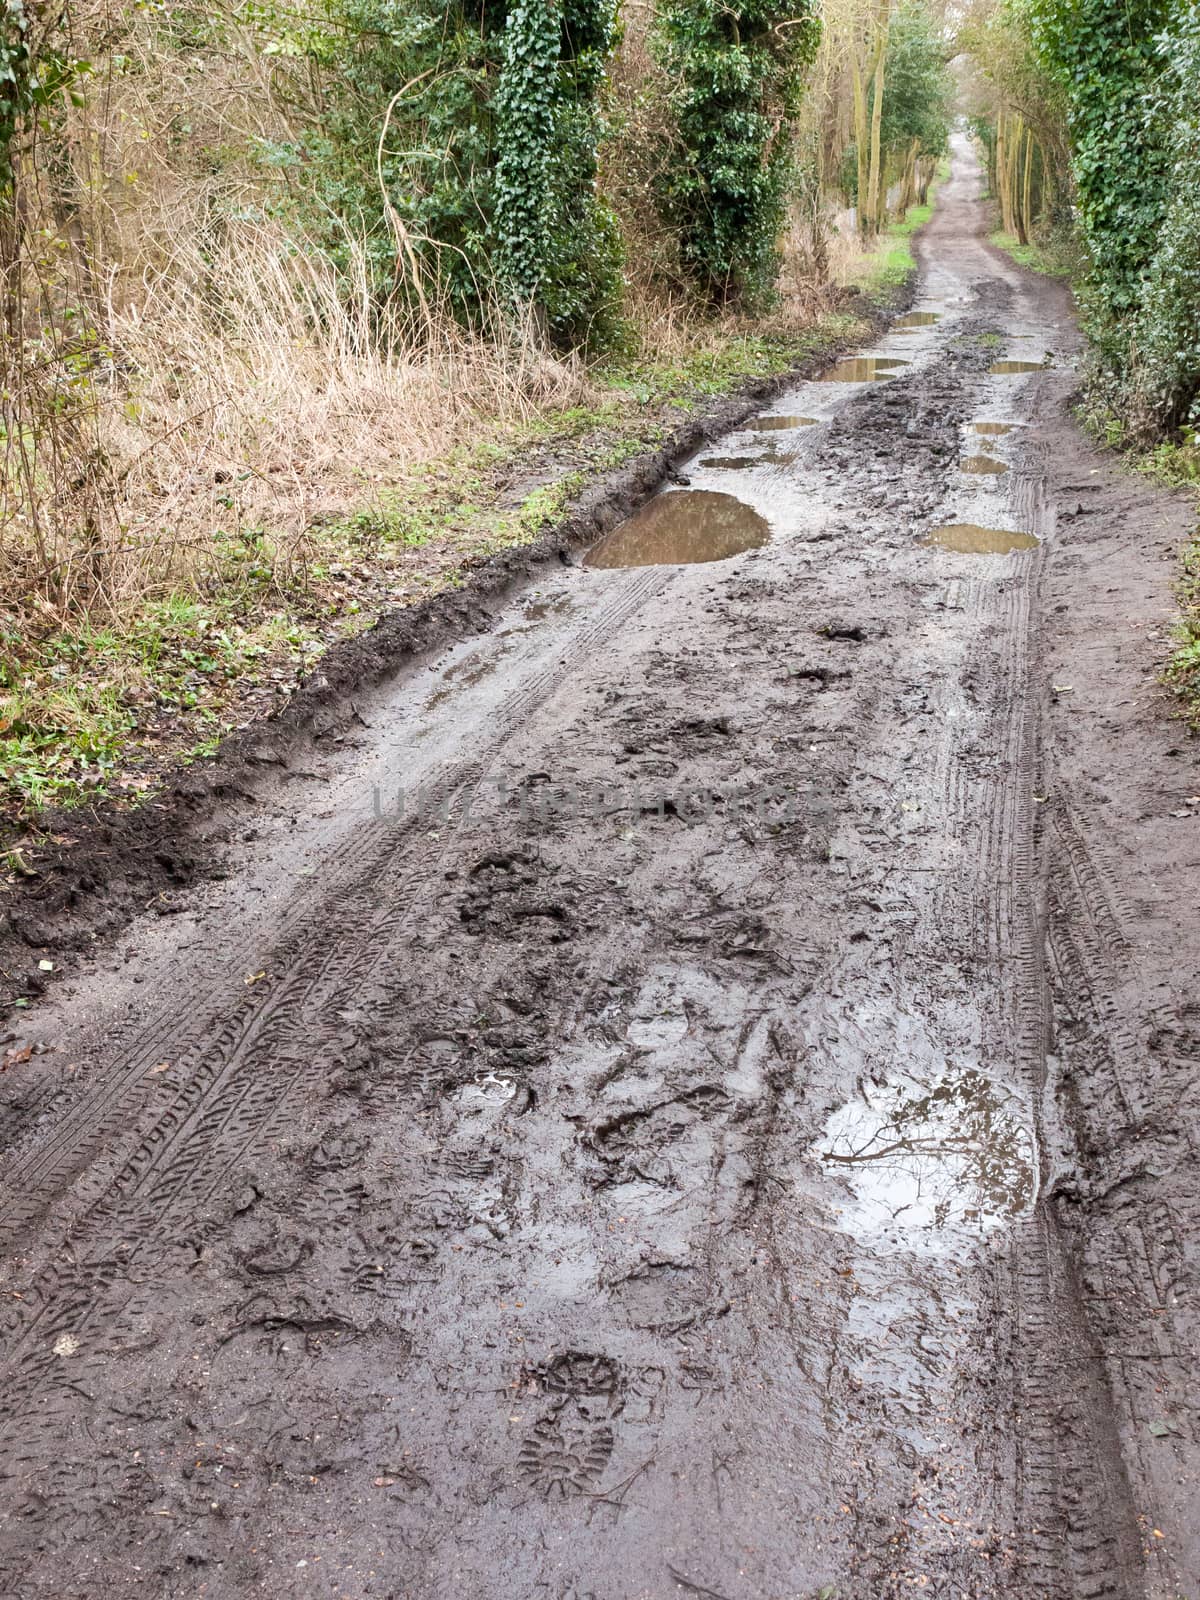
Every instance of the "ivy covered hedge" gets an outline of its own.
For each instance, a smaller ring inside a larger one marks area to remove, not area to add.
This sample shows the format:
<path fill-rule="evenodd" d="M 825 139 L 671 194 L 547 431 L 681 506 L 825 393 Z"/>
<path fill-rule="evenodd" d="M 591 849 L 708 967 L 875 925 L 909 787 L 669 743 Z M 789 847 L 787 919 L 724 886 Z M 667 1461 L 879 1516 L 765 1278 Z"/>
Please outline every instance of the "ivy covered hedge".
<path fill-rule="evenodd" d="M 678 146 L 661 174 L 659 200 L 663 221 L 678 232 L 682 262 L 705 294 L 715 302 L 761 300 L 773 286 L 778 266 L 778 242 L 793 165 L 791 127 L 803 97 L 805 70 L 815 55 L 821 34 L 816 0 L 666 0 L 659 11 L 655 45 L 671 84 L 670 103 L 678 133 Z"/>
<path fill-rule="evenodd" d="M 1192 0 L 1012 0 L 1028 29 L 1042 66 L 1060 88 L 1066 103 L 1078 222 L 1088 262 L 1082 295 L 1086 318 L 1108 376 L 1114 405 L 1130 420 L 1133 431 L 1148 435 L 1200 423 L 1200 11 Z"/>
<path fill-rule="evenodd" d="M 378 294 L 406 293 L 422 306 L 440 296 L 461 320 L 532 307 L 537 322 L 562 346 L 607 342 L 618 331 L 622 263 L 618 225 L 597 188 L 598 152 L 605 133 L 605 75 L 619 37 L 618 0 L 404 0 L 327 0 L 323 24 L 295 27 L 281 0 L 258 0 L 279 54 L 306 59 L 321 76 L 321 114 L 296 142 L 267 154 L 288 172 L 287 205 L 305 210 L 306 226 L 323 231 L 331 251 L 345 250 L 346 222 L 367 230 Z M 792 159 L 794 122 L 819 36 L 816 0 L 661 0 L 655 26 L 655 46 L 667 73 L 674 146 L 661 164 L 657 198 L 662 222 L 676 236 L 679 257 L 703 298 L 760 302 L 774 283 Z"/>

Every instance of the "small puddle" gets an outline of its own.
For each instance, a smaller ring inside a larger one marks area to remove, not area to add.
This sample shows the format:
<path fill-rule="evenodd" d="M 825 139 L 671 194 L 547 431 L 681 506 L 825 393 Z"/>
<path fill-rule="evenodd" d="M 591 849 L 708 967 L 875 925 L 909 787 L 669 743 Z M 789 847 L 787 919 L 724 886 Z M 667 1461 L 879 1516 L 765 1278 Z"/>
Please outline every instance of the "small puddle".
<path fill-rule="evenodd" d="M 970 523 L 959 523 L 939 527 L 932 530 L 923 544 L 959 553 L 978 554 L 1003 554 L 1037 547 L 1040 542 L 1035 536 L 1026 532 L 993 529 Z"/>
<path fill-rule="evenodd" d="M 753 431 L 775 431 L 815 425 L 819 419 L 810 417 L 785 415 L 764 415 L 752 419 L 744 425 L 746 429 Z"/>
<path fill-rule="evenodd" d="M 1004 422 L 982 421 L 977 421 L 970 424 L 973 431 L 985 436 L 1002 436 L 1012 431 L 1017 424 Z"/>
<path fill-rule="evenodd" d="M 900 358 L 856 357 L 839 361 L 814 381 L 821 382 L 867 382 L 880 380 L 896 375 L 884 369 L 911 364 Z"/>
<path fill-rule="evenodd" d="M 929 311 L 915 311 L 906 314 L 898 319 L 892 326 L 896 329 L 901 330 L 934 325 L 941 320 L 941 313 Z"/>
<path fill-rule="evenodd" d="M 585 567 L 612 568 L 667 564 L 691 564 L 721 560 L 767 544 L 771 530 L 765 518 L 734 496 L 716 491 L 691 490 L 661 493 L 599 541 L 585 559 Z"/>
<path fill-rule="evenodd" d="M 999 475 L 1005 473 L 1009 470 L 1007 464 L 997 459 L 984 454 L 974 454 L 960 458 L 959 467 L 961 471 L 972 474 L 987 475 Z"/>
<path fill-rule="evenodd" d="M 1001 360 L 992 364 L 988 369 L 990 374 L 999 375 L 1034 372 L 1046 370 L 1047 363 L 1017 360 Z"/>
<path fill-rule="evenodd" d="M 854 1197 L 841 1213 L 841 1225 L 863 1238 L 914 1248 L 953 1248 L 955 1234 L 983 1234 L 1012 1221 L 1032 1206 L 1036 1185 L 1036 1148 L 1013 1095 L 977 1069 L 948 1070 L 943 1077 L 925 1083 L 899 1074 L 880 1085 L 865 1084 L 858 1099 L 833 1112 L 815 1149 L 825 1166 L 845 1179 Z"/>
<path fill-rule="evenodd" d="M 719 456 L 700 459 L 699 466 L 706 469 L 734 471 L 747 470 L 761 465 L 779 462 L 782 458 L 773 453 L 765 453 L 752 456 Z"/>
<path fill-rule="evenodd" d="M 514 1080 L 491 1073 L 487 1073 L 456 1088 L 449 1097 L 452 1102 L 465 1111 L 479 1111 L 505 1105 L 515 1097 L 518 1086 Z"/>

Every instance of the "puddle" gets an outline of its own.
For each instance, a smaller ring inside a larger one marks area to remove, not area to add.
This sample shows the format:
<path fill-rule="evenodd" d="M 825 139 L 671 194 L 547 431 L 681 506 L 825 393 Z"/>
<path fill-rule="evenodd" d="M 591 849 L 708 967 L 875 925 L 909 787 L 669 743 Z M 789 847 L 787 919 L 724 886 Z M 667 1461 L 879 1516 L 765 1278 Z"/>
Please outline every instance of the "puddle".
<path fill-rule="evenodd" d="M 598 542 L 585 559 L 584 566 L 595 568 L 633 567 L 660 564 L 687 564 L 718 561 L 767 544 L 771 527 L 761 515 L 736 497 L 716 491 L 690 490 L 659 494 Z"/>
<path fill-rule="evenodd" d="M 980 1235 L 1007 1223 L 1029 1209 L 1035 1197 L 1036 1154 L 1032 1134 L 1019 1115 L 1015 1097 L 980 1071 L 948 1069 L 945 1076 L 926 1083 L 899 1074 L 880 1086 L 868 1083 L 855 1101 L 838 1109 L 827 1123 L 815 1151 L 830 1172 L 843 1177 L 853 1194 L 840 1216 L 841 1225 L 860 1236 L 914 1248 L 950 1248 L 964 1232 Z"/>
<path fill-rule="evenodd" d="M 989 374 L 1000 375 L 1033 372 L 1046 370 L 1047 364 L 1043 362 L 1037 362 L 1018 360 L 1002 360 L 994 363 L 988 368 Z"/>
<path fill-rule="evenodd" d="M 838 362 L 814 381 L 821 382 L 867 382 L 880 380 L 896 375 L 884 369 L 911 364 L 900 358 L 858 357 L 848 358 Z"/>
<path fill-rule="evenodd" d="M 749 431 L 774 431 L 814 425 L 818 422 L 818 419 L 804 416 L 778 415 L 764 415 L 752 419 L 743 426 Z"/>
<path fill-rule="evenodd" d="M 1006 473 L 1009 469 L 1006 463 L 984 454 L 974 454 L 960 458 L 959 467 L 961 471 L 973 474 L 990 475 L 997 475 Z"/>
<path fill-rule="evenodd" d="M 941 313 L 929 311 L 916 311 L 905 314 L 892 325 L 894 329 L 901 330 L 916 328 L 934 325 L 941 320 Z"/>
<path fill-rule="evenodd" d="M 977 421 L 970 424 L 973 431 L 985 436 L 1002 436 L 1013 430 L 1018 424 L 1003 422 Z"/>
<path fill-rule="evenodd" d="M 472 655 L 446 669 L 442 676 L 442 683 L 425 701 L 425 710 L 430 711 L 445 703 L 449 698 L 479 683 L 498 667 L 501 657 L 511 648 L 506 645 L 496 654 L 479 656 Z"/>
<path fill-rule="evenodd" d="M 515 1097 L 518 1086 L 514 1080 L 488 1073 L 456 1088 L 449 1097 L 453 1103 L 466 1111 L 479 1111 L 505 1105 Z"/>
<path fill-rule="evenodd" d="M 719 456 L 700 459 L 699 465 L 701 468 L 732 471 L 745 470 L 766 464 L 776 463 L 787 458 L 782 458 L 771 452 L 752 456 Z"/>
<path fill-rule="evenodd" d="M 982 554 L 1003 554 L 1037 547 L 1040 542 L 1035 536 L 1026 532 L 992 529 L 969 523 L 958 523 L 935 528 L 922 543 L 959 553 Z"/>
<path fill-rule="evenodd" d="M 632 1044 L 643 1048 L 660 1049 L 680 1041 L 687 1035 L 689 1025 L 686 1013 L 667 1011 L 655 1015 L 634 1017 L 629 1024 L 625 1034 Z"/>
<path fill-rule="evenodd" d="M 548 616 L 569 614 L 574 608 L 574 602 L 569 595 L 555 598 L 538 598 L 524 608 L 524 616 L 532 622 L 540 621 Z"/>

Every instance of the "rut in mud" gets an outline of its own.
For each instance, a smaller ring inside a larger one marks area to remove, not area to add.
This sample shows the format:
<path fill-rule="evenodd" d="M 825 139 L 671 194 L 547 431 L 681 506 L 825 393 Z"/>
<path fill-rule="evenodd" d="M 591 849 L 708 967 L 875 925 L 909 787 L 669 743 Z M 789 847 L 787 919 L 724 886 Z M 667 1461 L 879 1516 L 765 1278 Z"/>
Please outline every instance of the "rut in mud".
<path fill-rule="evenodd" d="M 1028 278 L 980 244 L 979 175 L 965 148 L 923 244 L 918 314 L 860 362 L 782 396 L 775 414 L 723 439 L 587 566 L 558 572 L 479 640 L 364 701 L 357 741 L 281 779 L 276 813 L 246 840 L 228 881 L 170 919 L 144 919 L 82 983 L 38 1014 L 29 1034 L 53 1047 L 5 1078 L 2 1592 L 20 1596 L 1164 1596 L 1199 1570 L 1183 1505 L 1194 1457 L 1187 1351 L 1186 1133 L 1158 1131 L 1182 1203 L 1148 1191 L 1159 1169 L 1137 1154 L 1165 1073 L 1133 1079 L 1151 991 L 1163 1063 L 1193 1060 L 1200 1033 L 1186 1002 L 1148 974 L 1135 983 L 1133 913 L 1102 844 L 1047 768 L 1046 586 L 1073 570 L 1048 490 L 1048 423 L 1062 436 L 1073 343 L 1060 291 Z M 1029 372 L 999 371 L 1009 335 L 1037 357 Z M 1143 1515 L 1160 1504 L 1180 1510 L 1161 1549 Z M 963 470 L 985 440 L 1005 472 Z M 1146 1423 L 1169 1412 L 1168 1458 Z"/>

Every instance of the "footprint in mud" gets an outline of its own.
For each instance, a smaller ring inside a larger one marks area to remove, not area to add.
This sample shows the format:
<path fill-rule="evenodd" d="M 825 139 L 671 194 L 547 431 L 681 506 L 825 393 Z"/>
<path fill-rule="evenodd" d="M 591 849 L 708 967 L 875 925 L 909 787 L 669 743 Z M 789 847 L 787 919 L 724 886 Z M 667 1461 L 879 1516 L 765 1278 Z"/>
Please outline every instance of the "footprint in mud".
<path fill-rule="evenodd" d="M 621 1409 L 624 1392 L 618 1363 L 603 1355 L 570 1349 L 552 1360 L 542 1373 L 531 1378 L 533 1391 L 543 1390 L 550 1406 L 522 1441 L 518 1464 L 522 1475 L 548 1499 L 562 1499 L 594 1489 L 612 1453 L 615 1437 L 612 1422 Z"/>
<path fill-rule="evenodd" d="M 698 1269 L 671 1261 L 650 1261 L 609 1287 L 609 1299 L 627 1318 L 631 1327 L 664 1335 L 682 1332 L 718 1309 L 720 1302 L 714 1301 L 711 1289 Z"/>
<path fill-rule="evenodd" d="M 469 932 L 475 935 L 489 933 L 510 936 L 528 935 L 557 943 L 573 937 L 573 914 L 567 896 L 551 893 L 543 882 L 540 864 L 531 856 L 520 851 L 492 853 L 482 858 L 470 869 L 468 886 L 460 901 L 459 916 Z"/>
<path fill-rule="evenodd" d="M 675 1187 L 678 1173 L 706 1170 L 712 1152 L 715 1134 L 709 1125 L 731 1106 L 730 1097 L 716 1086 L 700 1086 L 654 1106 L 621 1112 L 600 1123 L 587 1141 L 604 1168 L 600 1185 L 640 1180 L 662 1187 Z"/>
<path fill-rule="evenodd" d="M 574 1402 L 569 1401 L 539 1420 L 523 1440 L 518 1460 L 519 1471 L 544 1498 L 562 1500 L 591 1491 L 596 1487 L 613 1452 L 614 1434 L 611 1425 L 594 1422 L 581 1412 Z"/>

